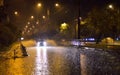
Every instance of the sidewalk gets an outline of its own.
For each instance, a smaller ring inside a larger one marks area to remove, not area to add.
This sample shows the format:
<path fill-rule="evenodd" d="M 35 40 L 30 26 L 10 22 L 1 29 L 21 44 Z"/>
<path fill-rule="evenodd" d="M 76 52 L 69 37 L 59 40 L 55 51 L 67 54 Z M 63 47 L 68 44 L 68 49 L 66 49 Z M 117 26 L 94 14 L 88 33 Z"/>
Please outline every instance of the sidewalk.
<path fill-rule="evenodd" d="M 90 44 L 85 44 L 85 46 L 89 47 L 98 48 L 105 49 L 109 50 L 107 49 L 114 50 L 119 50 L 120 52 L 120 41 L 116 41 L 113 43 L 104 43 L 96 44 L 92 44 L 88 43 Z"/>
<path fill-rule="evenodd" d="M 20 57 L 21 55 L 22 57 L 22 54 L 20 46 L 20 42 L 15 42 L 15 43 L 11 45 L 8 49 L 9 50 L 4 51 L 0 51 L 0 57 L 8 58 L 12 58 L 16 56 Z M 24 40 L 26 41 L 21 41 L 21 42 L 25 47 L 34 46 L 36 44 L 34 40 Z"/>

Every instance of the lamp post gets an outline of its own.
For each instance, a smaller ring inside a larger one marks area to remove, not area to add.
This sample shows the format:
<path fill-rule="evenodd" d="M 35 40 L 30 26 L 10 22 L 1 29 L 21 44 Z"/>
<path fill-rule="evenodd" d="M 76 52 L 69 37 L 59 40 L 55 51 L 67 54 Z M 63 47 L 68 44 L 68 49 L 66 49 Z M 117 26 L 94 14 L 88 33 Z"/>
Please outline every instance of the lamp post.
<path fill-rule="evenodd" d="M 49 19 L 51 13 L 50 12 L 50 7 L 47 7 L 47 15 Z M 58 8 L 59 6 L 60 8 L 60 4 L 59 3 L 55 3 L 54 6 Z"/>
<path fill-rule="evenodd" d="M 80 27 L 81 29 L 80 24 L 81 21 L 80 16 L 80 2 L 79 0 L 78 11 L 78 35 L 77 39 L 80 39 Z"/>
<path fill-rule="evenodd" d="M 40 11 L 42 7 L 42 3 L 38 3 L 36 4 L 37 14 L 36 12 L 37 16 L 36 14 L 37 22 L 39 22 Z"/>
<path fill-rule="evenodd" d="M 118 34 L 119 35 L 118 31 L 119 33 L 119 31 L 118 27 L 119 29 L 119 24 L 118 26 L 119 22 L 119 9 L 115 6 L 113 4 L 109 4 L 111 5 L 108 5 L 109 13 L 110 13 L 110 17 L 112 29 L 112 36 L 115 40 Z"/>
<path fill-rule="evenodd" d="M 53 16 L 54 13 L 52 11 L 54 7 L 57 8 L 61 7 L 60 6 L 60 4 L 58 3 L 50 4 L 50 3 L 46 5 L 47 4 L 39 3 L 38 3 L 34 6 L 37 6 L 35 8 L 37 12 L 35 13 L 37 13 L 35 18 L 38 18 L 33 20 L 38 20 L 36 21 L 40 23 L 38 24 L 37 25 L 40 30 L 39 31 L 41 30 L 41 34 L 43 29 L 45 31 L 43 32 L 49 31 L 51 29 L 52 31 L 52 25 L 51 27 L 52 23 L 52 19 L 50 19 L 52 15 Z"/>

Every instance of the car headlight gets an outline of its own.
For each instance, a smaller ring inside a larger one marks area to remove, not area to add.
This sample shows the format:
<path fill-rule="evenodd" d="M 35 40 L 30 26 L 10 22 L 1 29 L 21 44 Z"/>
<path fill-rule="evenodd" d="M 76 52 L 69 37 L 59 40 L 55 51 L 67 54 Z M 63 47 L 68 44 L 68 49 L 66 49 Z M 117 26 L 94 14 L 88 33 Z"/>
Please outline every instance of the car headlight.
<path fill-rule="evenodd" d="M 37 47 L 43 46 L 47 46 L 47 44 L 44 40 L 43 42 L 37 42 Z"/>

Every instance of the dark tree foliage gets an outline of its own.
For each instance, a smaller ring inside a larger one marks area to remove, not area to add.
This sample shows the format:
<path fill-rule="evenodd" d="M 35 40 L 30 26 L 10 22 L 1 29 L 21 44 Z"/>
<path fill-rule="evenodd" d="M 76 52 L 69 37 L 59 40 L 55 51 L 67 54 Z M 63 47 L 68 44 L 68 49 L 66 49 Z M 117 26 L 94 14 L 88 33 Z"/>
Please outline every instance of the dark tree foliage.
<path fill-rule="evenodd" d="M 94 35 L 93 33 L 94 37 L 98 38 L 97 39 L 97 44 L 100 40 L 101 39 L 107 37 L 112 37 L 114 40 L 120 33 L 120 21 L 119 17 L 120 19 L 120 14 L 118 10 L 120 9 L 101 9 L 95 8 L 90 12 L 89 12 L 88 16 L 86 20 L 87 20 L 87 27 L 90 29 L 92 30 L 90 31 L 94 31 Z"/>
<path fill-rule="evenodd" d="M 2 7 L 0 7 L 0 47 L 1 49 L 8 46 L 17 40 L 17 39 L 20 35 L 20 32 L 17 27 L 13 24 L 9 22 L 8 23 L 7 17 L 8 17 L 6 13 L 3 11 Z"/>

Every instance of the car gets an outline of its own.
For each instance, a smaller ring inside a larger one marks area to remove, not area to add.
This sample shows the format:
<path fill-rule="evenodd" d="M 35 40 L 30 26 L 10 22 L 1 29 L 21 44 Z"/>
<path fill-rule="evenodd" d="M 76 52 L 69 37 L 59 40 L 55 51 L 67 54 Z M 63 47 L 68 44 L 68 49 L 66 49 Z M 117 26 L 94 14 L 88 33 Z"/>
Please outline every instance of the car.
<path fill-rule="evenodd" d="M 75 39 L 71 41 L 71 45 L 76 46 L 81 46 L 85 45 L 85 42 L 84 42 L 79 39 Z"/>
<path fill-rule="evenodd" d="M 42 46 L 46 46 L 46 41 L 44 39 L 40 39 L 37 41 L 37 45 L 38 47 Z"/>

